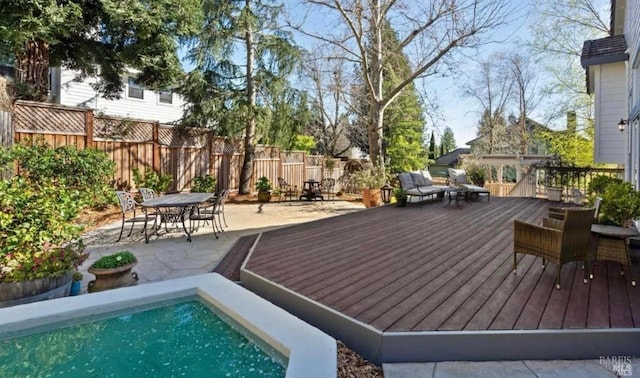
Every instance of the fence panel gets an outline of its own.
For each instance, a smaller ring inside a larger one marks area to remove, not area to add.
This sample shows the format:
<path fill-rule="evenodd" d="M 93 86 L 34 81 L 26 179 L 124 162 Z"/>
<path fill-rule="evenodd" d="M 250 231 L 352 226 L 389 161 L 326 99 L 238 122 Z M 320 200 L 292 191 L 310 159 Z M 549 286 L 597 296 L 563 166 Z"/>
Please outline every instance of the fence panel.
<path fill-rule="evenodd" d="M 303 162 L 295 162 L 291 163 L 281 163 L 281 177 L 283 177 L 288 184 L 296 188 L 302 188 L 305 180 L 305 168 Z"/>
<path fill-rule="evenodd" d="M 0 111 L 0 147 L 5 147 L 7 148 L 13 146 L 13 134 L 14 136 L 12 121 L 11 112 L 7 111 Z"/>

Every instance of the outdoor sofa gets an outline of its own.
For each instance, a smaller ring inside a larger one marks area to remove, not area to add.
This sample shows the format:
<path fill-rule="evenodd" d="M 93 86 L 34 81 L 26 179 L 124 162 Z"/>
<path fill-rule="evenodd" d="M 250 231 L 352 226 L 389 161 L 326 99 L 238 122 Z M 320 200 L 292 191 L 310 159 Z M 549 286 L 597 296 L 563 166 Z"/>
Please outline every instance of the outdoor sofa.
<path fill-rule="evenodd" d="M 448 168 L 448 184 L 452 186 L 461 186 L 468 190 L 473 198 L 477 198 L 481 194 L 487 194 L 487 200 L 490 201 L 490 192 L 487 188 L 469 183 L 464 169 L 458 169 Z"/>
<path fill-rule="evenodd" d="M 448 186 L 435 185 L 429 172 L 425 170 L 420 171 L 416 171 L 399 173 L 398 176 L 399 181 L 402 188 L 410 198 L 417 197 L 422 201 L 428 197 L 432 198 L 436 196 L 442 197 L 442 194 L 447 187 Z"/>

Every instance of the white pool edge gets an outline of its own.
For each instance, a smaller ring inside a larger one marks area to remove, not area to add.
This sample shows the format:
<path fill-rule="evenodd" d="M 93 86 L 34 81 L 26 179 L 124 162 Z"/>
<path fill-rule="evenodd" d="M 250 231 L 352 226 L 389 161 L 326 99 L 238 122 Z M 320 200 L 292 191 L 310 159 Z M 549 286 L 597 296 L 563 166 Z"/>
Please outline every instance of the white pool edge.
<path fill-rule="evenodd" d="M 285 376 L 310 378 L 333 377 L 337 376 L 337 348 L 335 339 L 264 299 L 215 273 L 206 274 L 77 296 L 50 300 L 0 309 L 0 335 L 43 326 L 49 324 L 126 309 L 135 306 L 142 306 L 161 301 L 196 295 L 204 301 L 208 302 L 289 359 Z"/>

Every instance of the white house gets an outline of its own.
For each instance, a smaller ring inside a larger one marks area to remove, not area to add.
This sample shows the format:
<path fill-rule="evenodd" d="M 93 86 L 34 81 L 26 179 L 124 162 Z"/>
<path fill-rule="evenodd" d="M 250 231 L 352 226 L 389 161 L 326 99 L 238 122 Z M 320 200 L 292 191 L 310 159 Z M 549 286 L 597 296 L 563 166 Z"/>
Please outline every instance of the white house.
<path fill-rule="evenodd" d="M 585 41 L 581 59 L 582 66 L 586 68 L 588 92 L 595 95 L 595 145 L 594 158 L 596 162 L 624 164 L 626 178 L 634 184 L 636 188 L 640 188 L 640 19 L 640 1 L 611 0 L 611 36 L 596 40 Z M 624 130 L 620 131 L 618 125 L 623 120 Z"/>
<path fill-rule="evenodd" d="M 82 81 L 74 80 L 78 72 L 59 67 L 55 67 L 50 69 L 50 102 L 70 106 L 85 107 L 95 109 L 96 113 L 127 118 L 159 121 L 161 123 L 172 123 L 181 119 L 185 102 L 181 96 L 171 90 L 156 92 L 143 88 L 135 83 L 136 72 L 132 69 L 122 77 L 125 87 L 120 99 L 110 100 L 101 96 L 91 85 L 96 82 L 97 78 L 87 78 Z"/>

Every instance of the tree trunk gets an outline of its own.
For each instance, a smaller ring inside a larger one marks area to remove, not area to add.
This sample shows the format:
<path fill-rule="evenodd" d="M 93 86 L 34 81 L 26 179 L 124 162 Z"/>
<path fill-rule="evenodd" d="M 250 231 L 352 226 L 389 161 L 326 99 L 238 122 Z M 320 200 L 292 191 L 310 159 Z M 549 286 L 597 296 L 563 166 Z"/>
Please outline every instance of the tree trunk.
<path fill-rule="evenodd" d="M 369 26 L 373 41 L 372 42 L 373 50 L 371 56 L 371 82 L 373 93 L 371 97 L 371 102 L 369 118 L 369 133 L 368 137 L 369 145 L 369 156 L 372 163 L 376 166 L 384 167 L 384 157 L 382 156 L 383 126 L 384 113 L 385 107 L 382 101 L 384 99 L 383 84 L 383 65 L 384 65 L 382 33 L 382 25 L 384 20 L 381 16 L 381 5 L 379 0 L 376 0 L 375 9 L 372 13 L 377 16 L 370 20 Z M 367 75 L 366 70 L 363 74 Z"/>
<path fill-rule="evenodd" d="M 15 69 L 16 75 L 16 82 L 25 84 L 28 88 L 28 92 L 19 94 L 20 98 L 44 102 L 47 100 L 49 88 L 49 78 L 48 74 L 49 62 L 49 44 L 43 40 L 39 39 L 34 39 L 26 42 L 23 49 L 16 53 Z"/>
<path fill-rule="evenodd" d="M 255 114 L 255 104 L 256 100 L 255 85 L 255 80 L 253 70 L 254 61 L 253 40 L 253 35 L 250 20 L 246 20 L 245 31 L 246 63 L 246 68 L 247 86 L 246 90 L 247 100 L 247 117 L 244 142 L 244 156 L 242 168 L 240 174 L 239 194 L 251 194 L 250 184 L 253 171 L 253 163 L 255 152 L 254 140 L 256 127 Z M 248 10 L 250 6 L 250 0 L 245 0 L 245 6 Z"/>
<path fill-rule="evenodd" d="M 375 102 L 372 107 L 370 117 L 368 141 L 369 141 L 369 156 L 371 161 L 374 165 L 384 167 L 384 162 L 382 154 L 382 143 L 383 137 L 382 133 L 383 127 L 384 109 L 379 102 Z"/>

